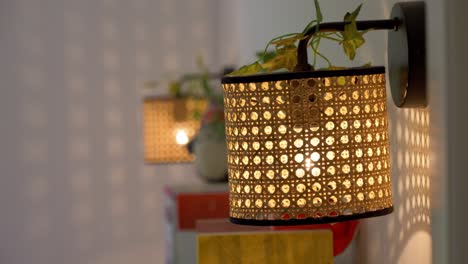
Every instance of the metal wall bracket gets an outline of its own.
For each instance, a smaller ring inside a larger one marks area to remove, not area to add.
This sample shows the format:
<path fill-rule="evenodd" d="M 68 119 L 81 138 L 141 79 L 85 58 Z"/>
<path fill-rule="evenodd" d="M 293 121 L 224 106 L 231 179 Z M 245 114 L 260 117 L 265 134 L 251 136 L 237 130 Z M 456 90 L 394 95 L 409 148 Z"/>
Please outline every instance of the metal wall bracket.
<path fill-rule="evenodd" d="M 416 2 L 410 2 L 396 3 L 393 7 L 391 13 L 391 18 L 397 18 L 400 22 L 397 29 L 389 31 L 388 36 L 388 65 L 389 81 L 393 100 L 396 106 L 403 108 L 423 108 L 427 106 L 426 80 L 426 63 L 425 8 L 425 3 L 421 1 Z"/>

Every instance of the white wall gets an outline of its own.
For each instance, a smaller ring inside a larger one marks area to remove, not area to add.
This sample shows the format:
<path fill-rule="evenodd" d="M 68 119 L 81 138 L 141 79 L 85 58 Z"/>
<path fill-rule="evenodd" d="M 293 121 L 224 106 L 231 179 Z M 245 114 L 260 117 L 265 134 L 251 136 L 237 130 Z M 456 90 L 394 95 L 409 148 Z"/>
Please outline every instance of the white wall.
<path fill-rule="evenodd" d="M 432 250 L 443 251 L 442 247 L 432 248 L 432 225 L 434 220 L 431 212 L 435 202 L 443 198 L 445 191 L 432 193 L 437 170 L 446 163 L 440 151 L 445 144 L 442 137 L 434 128 L 440 129 L 444 124 L 443 118 L 444 112 L 439 109 L 444 106 L 438 100 L 444 96 L 436 98 L 445 85 L 443 76 L 436 73 L 443 70 L 445 65 L 441 58 L 445 55 L 443 34 L 440 33 L 445 26 L 444 15 L 444 4 L 436 0 L 427 2 L 428 10 L 428 24 L 438 29 L 429 31 L 429 55 L 430 83 L 429 87 L 430 107 L 426 109 L 408 109 L 404 110 L 396 108 L 390 98 L 390 91 L 387 92 L 389 97 L 388 101 L 390 120 L 391 153 L 394 203 L 395 211 L 391 215 L 363 221 L 358 239 L 356 263 L 432 263 Z M 235 62 L 243 64 L 253 61 L 255 51 L 262 50 L 267 42 L 273 37 L 287 33 L 301 31 L 307 22 L 314 16 L 313 1 L 299 0 L 290 1 L 270 0 L 260 0 L 254 1 L 242 0 L 237 2 L 239 12 L 238 23 L 238 55 Z M 386 65 L 387 32 L 372 32 L 367 34 L 367 43 L 358 53 L 355 66 L 371 61 L 373 65 Z M 326 21 L 341 21 L 345 12 L 353 10 L 361 1 L 348 1 L 330 0 L 321 2 L 322 10 Z M 380 19 L 389 17 L 394 1 L 366 1 L 361 12 L 360 19 Z M 339 47 L 325 44 L 322 49 L 337 65 L 353 65 L 346 62 Z M 441 232 L 443 225 L 437 225 L 437 232 Z M 437 112 L 439 118 L 432 118 L 433 112 Z M 436 222 L 444 218 L 439 217 Z"/>
<path fill-rule="evenodd" d="M 2 91 L 0 98 L 0 213 L 0 263 L 161 263 L 164 258 L 161 191 L 163 184 L 170 182 L 196 182 L 190 165 L 160 166 L 143 166 L 141 146 L 140 87 L 144 80 L 161 78 L 165 72 L 181 72 L 194 69 L 192 57 L 201 52 L 211 67 L 215 68 L 226 63 L 238 64 L 248 63 L 254 52 L 262 49 L 269 39 L 284 32 L 299 31 L 313 13 L 311 0 L 249 0 L 229 1 L 138 0 L 62 1 L 7 0 L 0 2 L 0 76 Z M 397 110 L 390 102 L 392 157 L 395 204 L 395 212 L 389 216 L 366 220 L 358 239 L 359 263 L 431 263 L 456 263 L 463 250 L 463 213 L 457 214 L 465 203 L 463 185 L 466 142 L 461 140 L 467 128 L 459 120 L 467 113 L 462 78 L 467 60 L 466 39 L 462 33 L 467 21 L 462 12 L 466 7 L 463 0 L 427 0 L 428 26 L 429 110 Z M 375 66 L 385 64 L 386 32 L 373 32 L 368 35 L 368 44 L 358 53 L 357 65 L 371 60 Z M 327 20 L 340 20 L 344 12 L 354 8 L 360 1 L 320 1 Z M 394 1 L 365 1 L 361 19 L 387 18 Z M 336 47 L 330 46 L 323 49 L 336 63 L 344 63 L 343 57 L 334 52 Z M 418 155 L 420 160 L 429 156 L 429 166 L 417 165 Z M 424 143 L 414 144 L 414 138 L 424 139 Z M 449 125 L 456 128 L 447 132 Z"/>
<path fill-rule="evenodd" d="M 450 0 L 440 3 L 434 0 L 430 12 L 431 16 L 439 15 L 443 22 L 438 24 L 434 21 L 429 22 L 430 29 L 440 34 L 433 34 L 429 41 L 434 50 L 442 50 L 443 52 L 431 57 L 432 61 L 431 68 L 431 84 L 432 94 L 431 103 L 438 108 L 431 113 L 440 126 L 432 128 L 433 135 L 438 135 L 440 140 L 436 141 L 434 151 L 439 155 L 434 155 L 435 185 L 433 192 L 439 199 L 435 200 L 433 213 L 434 223 L 433 233 L 434 247 L 440 249 L 434 252 L 434 263 L 466 263 L 466 252 L 468 252 L 468 229 L 466 224 L 468 220 L 468 215 L 465 209 L 468 202 L 466 167 L 468 160 L 466 153 L 468 146 L 467 136 L 468 126 L 466 119 L 468 112 L 468 106 L 466 102 L 468 95 L 466 80 L 468 65 L 468 36 L 459 32 L 465 32 L 468 21 L 466 14 L 468 3 L 463 0 Z"/>
<path fill-rule="evenodd" d="M 0 99 L 0 174 L 0 263 L 16 264 L 103 263 L 164 263 L 164 239 L 162 199 L 162 185 L 171 182 L 197 182 L 189 165 L 163 166 L 144 166 L 142 155 L 141 106 L 141 90 L 144 80 L 161 78 L 168 72 L 177 73 L 195 70 L 194 56 L 201 53 L 212 68 L 218 67 L 217 58 L 217 0 L 194 1 L 172 0 L 98 0 L 63 1 L 55 0 L 0 0 L 0 76 L 2 92 Z"/>

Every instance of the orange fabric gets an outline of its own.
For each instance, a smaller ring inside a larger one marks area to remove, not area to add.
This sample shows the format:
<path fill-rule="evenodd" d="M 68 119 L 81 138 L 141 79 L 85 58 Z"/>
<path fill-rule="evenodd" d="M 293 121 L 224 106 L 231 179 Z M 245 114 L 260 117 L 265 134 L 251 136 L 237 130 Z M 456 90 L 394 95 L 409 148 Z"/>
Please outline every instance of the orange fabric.
<path fill-rule="evenodd" d="M 227 193 L 193 193 L 177 194 L 177 198 L 178 226 L 179 230 L 195 230 L 196 222 L 199 219 L 228 218 L 229 216 L 229 194 Z"/>

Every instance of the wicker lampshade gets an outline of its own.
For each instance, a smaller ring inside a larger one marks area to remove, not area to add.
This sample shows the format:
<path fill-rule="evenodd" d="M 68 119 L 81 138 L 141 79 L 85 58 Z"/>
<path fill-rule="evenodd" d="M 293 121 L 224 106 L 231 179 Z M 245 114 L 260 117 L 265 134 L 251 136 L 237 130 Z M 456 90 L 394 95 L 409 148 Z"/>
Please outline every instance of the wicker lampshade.
<path fill-rule="evenodd" d="M 222 81 L 224 96 L 230 194 L 230 216 L 233 223 L 259 225 L 280 225 L 334 222 L 383 215 L 393 211 L 391 185 L 384 67 L 371 67 L 332 71 L 299 72 L 233 77 L 225 77 Z"/>
<path fill-rule="evenodd" d="M 149 163 L 189 162 L 193 160 L 193 156 L 188 151 L 186 146 L 190 139 L 194 137 L 200 126 L 200 120 L 194 119 L 194 112 L 198 111 L 203 112 L 207 106 L 207 101 L 198 99 L 183 99 L 161 98 L 146 98 L 143 103 L 144 135 L 144 153 L 145 161 Z"/>

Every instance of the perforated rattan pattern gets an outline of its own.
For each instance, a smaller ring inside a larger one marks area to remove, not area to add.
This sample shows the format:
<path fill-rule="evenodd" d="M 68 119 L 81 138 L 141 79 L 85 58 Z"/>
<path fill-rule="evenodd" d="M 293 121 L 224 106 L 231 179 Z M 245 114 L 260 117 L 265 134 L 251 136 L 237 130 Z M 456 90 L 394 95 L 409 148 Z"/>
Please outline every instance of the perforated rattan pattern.
<path fill-rule="evenodd" d="M 392 203 L 385 87 L 384 74 L 311 78 L 253 83 L 235 83 L 223 84 L 228 152 L 229 183 L 230 189 L 230 216 L 236 218 L 262 220 L 280 220 L 331 217 L 369 212 L 391 207 Z"/>
<path fill-rule="evenodd" d="M 145 147 L 144 154 L 146 162 L 153 163 L 188 162 L 193 160 L 193 156 L 188 151 L 185 145 L 179 145 L 176 141 L 176 134 L 178 130 L 183 130 L 187 135 L 189 139 L 194 137 L 200 126 L 200 120 L 194 119 L 193 112 L 198 111 L 204 112 L 208 103 L 204 100 L 184 99 L 153 99 L 145 99 L 143 104 L 144 134 L 144 141 Z M 179 117 L 179 121 L 175 116 L 175 107 L 184 108 L 185 116 Z"/>

